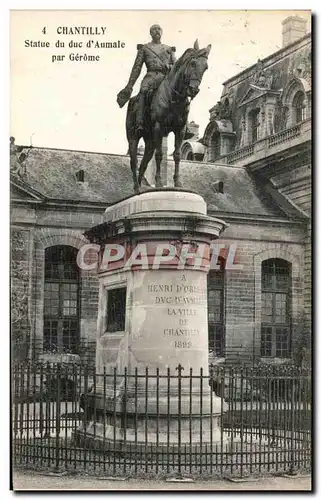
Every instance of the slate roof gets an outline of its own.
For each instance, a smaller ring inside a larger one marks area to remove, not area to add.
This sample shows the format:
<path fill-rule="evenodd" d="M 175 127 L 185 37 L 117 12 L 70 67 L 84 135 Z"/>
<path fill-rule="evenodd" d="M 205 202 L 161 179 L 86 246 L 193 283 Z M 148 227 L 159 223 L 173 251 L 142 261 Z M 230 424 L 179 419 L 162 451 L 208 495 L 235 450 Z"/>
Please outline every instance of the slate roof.
<path fill-rule="evenodd" d="M 26 166 L 28 174 L 26 181 L 28 185 L 48 198 L 69 201 L 100 202 L 109 205 L 133 194 L 132 179 L 128 156 L 44 148 L 33 148 L 30 152 L 26 161 Z M 183 185 L 186 189 L 190 189 L 202 195 L 208 205 L 208 210 L 230 213 L 285 217 L 284 212 L 269 198 L 264 196 L 255 182 L 243 168 L 187 161 L 181 161 L 181 177 Z M 84 170 L 84 183 L 77 181 L 75 174 L 80 169 Z M 168 178 L 172 179 L 174 164 L 172 160 L 168 160 Z M 224 193 L 217 193 L 215 185 L 218 181 L 222 181 L 224 186 Z"/>

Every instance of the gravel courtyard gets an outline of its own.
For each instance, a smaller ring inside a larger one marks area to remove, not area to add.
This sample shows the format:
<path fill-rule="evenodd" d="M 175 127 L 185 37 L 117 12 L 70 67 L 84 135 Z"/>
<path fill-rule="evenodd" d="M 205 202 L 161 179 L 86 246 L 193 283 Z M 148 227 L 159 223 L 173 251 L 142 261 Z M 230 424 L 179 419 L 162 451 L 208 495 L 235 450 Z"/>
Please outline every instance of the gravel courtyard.
<path fill-rule="evenodd" d="M 148 490 L 244 490 L 254 490 L 258 491 L 271 490 L 283 490 L 288 491 L 292 490 L 311 491 L 311 476 L 299 476 L 294 478 L 278 477 L 272 477 L 256 480 L 236 483 L 222 480 L 208 481 L 200 481 L 179 483 L 151 480 L 139 480 L 131 479 L 124 481 L 120 480 L 98 479 L 94 477 L 84 476 L 53 476 L 29 472 L 17 471 L 13 471 L 13 487 L 14 491 L 23 490 L 127 490 L 135 491 Z"/>

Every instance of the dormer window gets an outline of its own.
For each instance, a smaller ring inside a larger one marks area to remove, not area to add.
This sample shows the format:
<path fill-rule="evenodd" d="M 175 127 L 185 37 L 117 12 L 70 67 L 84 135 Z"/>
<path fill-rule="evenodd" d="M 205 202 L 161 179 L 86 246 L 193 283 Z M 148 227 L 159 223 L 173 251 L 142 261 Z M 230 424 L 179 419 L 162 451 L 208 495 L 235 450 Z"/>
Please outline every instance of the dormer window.
<path fill-rule="evenodd" d="M 214 132 L 211 138 L 210 148 L 211 150 L 211 161 L 214 161 L 218 159 L 221 155 L 221 139 L 220 134 L 217 130 L 216 132 Z"/>
<path fill-rule="evenodd" d="M 250 131 L 251 136 L 250 137 L 252 143 L 257 141 L 259 138 L 259 134 L 260 120 L 259 122 L 260 109 L 255 109 L 249 113 Z"/>
<path fill-rule="evenodd" d="M 293 77 L 287 85 L 283 93 L 282 100 L 282 107 L 289 110 L 285 126 L 288 128 L 295 126 L 311 116 L 311 89 L 308 81 L 304 79 L 296 77 Z M 299 74 L 297 70 L 295 74 Z"/>
<path fill-rule="evenodd" d="M 296 92 L 296 93 L 293 99 L 293 103 L 294 121 L 295 123 L 299 123 L 305 119 L 304 114 L 305 102 L 304 104 L 305 99 L 304 92 L 300 90 L 300 91 Z"/>

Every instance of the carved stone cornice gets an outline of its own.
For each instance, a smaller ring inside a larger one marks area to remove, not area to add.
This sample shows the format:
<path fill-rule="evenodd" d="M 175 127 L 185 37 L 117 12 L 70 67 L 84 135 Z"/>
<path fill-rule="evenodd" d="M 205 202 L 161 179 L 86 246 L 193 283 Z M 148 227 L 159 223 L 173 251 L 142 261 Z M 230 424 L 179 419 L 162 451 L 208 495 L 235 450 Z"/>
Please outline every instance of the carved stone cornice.
<path fill-rule="evenodd" d="M 267 89 L 261 89 L 254 85 L 250 84 L 250 88 L 249 89 L 244 96 L 238 106 L 240 108 L 248 105 L 258 100 L 266 100 L 267 97 L 272 97 L 276 99 L 281 95 L 282 91 L 282 89 L 275 90 Z"/>

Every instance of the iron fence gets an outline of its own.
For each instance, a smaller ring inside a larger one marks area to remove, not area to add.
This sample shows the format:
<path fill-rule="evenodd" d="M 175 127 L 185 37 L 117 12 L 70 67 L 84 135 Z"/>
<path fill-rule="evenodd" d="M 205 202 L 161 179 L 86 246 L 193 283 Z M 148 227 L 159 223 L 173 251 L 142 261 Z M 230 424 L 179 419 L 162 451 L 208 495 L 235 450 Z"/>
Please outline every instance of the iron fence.
<path fill-rule="evenodd" d="M 311 406 L 312 400 L 310 370 L 293 367 L 247 367 L 211 366 L 209 372 L 186 370 L 179 365 L 176 370 L 161 371 L 149 369 L 97 374 L 91 365 L 49 364 L 14 365 L 12 369 L 12 436 L 14 465 L 57 470 L 82 471 L 106 475 L 183 475 L 219 477 L 257 475 L 309 470 L 311 466 Z"/>

